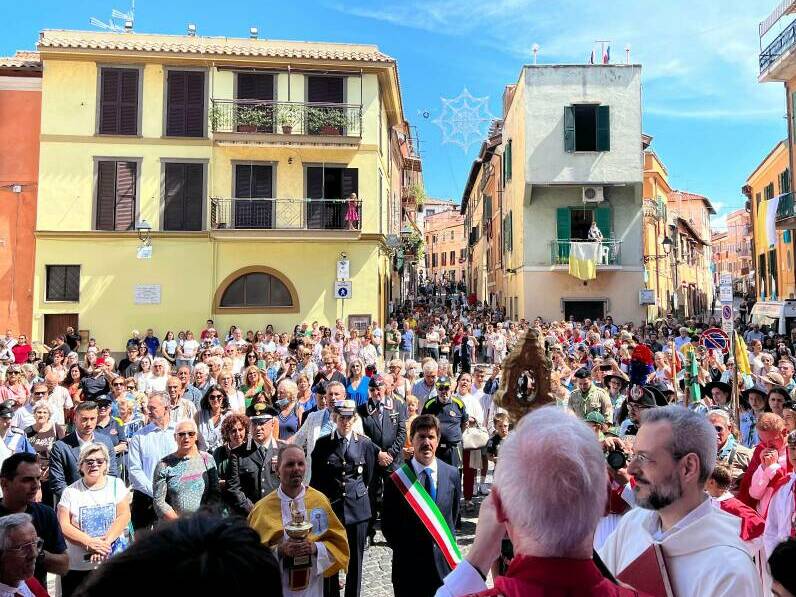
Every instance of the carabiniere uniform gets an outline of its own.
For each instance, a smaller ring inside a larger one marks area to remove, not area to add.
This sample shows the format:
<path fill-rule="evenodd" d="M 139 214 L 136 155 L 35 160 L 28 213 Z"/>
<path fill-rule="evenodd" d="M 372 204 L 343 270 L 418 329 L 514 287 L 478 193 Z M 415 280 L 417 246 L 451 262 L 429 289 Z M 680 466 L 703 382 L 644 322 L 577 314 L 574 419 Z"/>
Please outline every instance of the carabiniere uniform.
<path fill-rule="evenodd" d="M 423 407 L 422 414 L 432 414 L 438 418 L 440 425 L 440 437 L 435 457 L 457 468 L 462 469 L 462 435 L 463 427 L 468 418 L 464 404 L 459 398 L 453 397 L 446 403 L 440 402 L 438 396 L 427 401 Z"/>
<path fill-rule="evenodd" d="M 374 473 L 378 448 L 365 436 L 352 432 L 350 440 L 346 440 L 335 431 L 332 434 L 319 438 L 312 453 L 312 469 L 310 485 L 324 494 L 330 501 L 333 511 L 345 526 L 350 552 L 349 568 L 346 577 L 345 597 L 358 597 L 360 592 L 362 563 L 368 524 L 371 514 L 368 489 Z M 339 595 L 339 586 L 336 576 L 329 579 L 323 594 Z"/>

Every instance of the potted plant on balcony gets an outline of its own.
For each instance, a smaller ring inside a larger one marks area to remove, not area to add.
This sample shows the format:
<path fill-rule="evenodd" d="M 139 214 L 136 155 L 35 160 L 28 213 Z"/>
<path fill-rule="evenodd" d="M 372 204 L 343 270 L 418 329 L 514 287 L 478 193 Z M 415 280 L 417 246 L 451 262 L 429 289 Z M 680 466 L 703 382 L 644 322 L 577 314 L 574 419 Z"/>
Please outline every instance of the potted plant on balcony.
<path fill-rule="evenodd" d="M 224 120 L 224 112 L 221 107 L 222 106 L 214 105 L 210 108 L 208 115 L 210 122 L 212 131 L 217 132 L 221 125 Z"/>
<path fill-rule="evenodd" d="M 301 121 L 303 113 L 303 109 L 301 105 L 287 103 L 289 104 L 280 104 L 277 109 L 277 114 L 278 122 L 281 127 L 284 134 L 291 134 L 294 127 L 298 126 Z"/>
<path fill-rule="evenodd" d="M 253 133 L 260 131 L 262 132 L 270 130 L 272 123 L 272 111 L 265 106 L 253 105 L 244 105 L 237 108 L 236 112 L 237 132 Z"/>
<path fill-rule="evenodd" d="M 422 212 L 424 203 L 426 198 L 426 194 L 423 187 L 419 184 L 413 184 L 410 188 L 409 194 L 413 197 L 416 204 L 416 208 L 418 212 Z"/>
<path fill-rule="evenodd" d="M 345 108 L 331 107 L 311 107 L 307 109 L 308 128 L 314 134 L 342 136 L 344 130 L 350 125 L 349 121 Z"/>

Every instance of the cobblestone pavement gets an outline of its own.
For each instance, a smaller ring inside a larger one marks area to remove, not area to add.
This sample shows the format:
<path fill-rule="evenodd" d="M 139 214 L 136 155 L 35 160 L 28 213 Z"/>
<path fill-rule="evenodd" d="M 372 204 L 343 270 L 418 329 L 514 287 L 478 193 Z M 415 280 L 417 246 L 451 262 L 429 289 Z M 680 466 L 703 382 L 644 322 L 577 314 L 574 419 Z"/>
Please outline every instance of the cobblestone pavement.
<path fill-rule="evenodd" d="M 391 564 L 392 552 L 385 542 L 382 533 L 377 531 L 376 543 L 369 549 L 365 551 L 363 565 L 362 597 L 394 597 L 391 580 Z M 475 511 L 471 513 L 462 512 L 462 524 L 461 531 L 456 532 L 456 538 L 462 555 L 466 554 L 474 538 L 475 528 L 478 516 L 478 509 L 484 497 L 477 497 L 473 500 L 475 507 Z M 491 472 L 487 480 L 491 481 Z"/>

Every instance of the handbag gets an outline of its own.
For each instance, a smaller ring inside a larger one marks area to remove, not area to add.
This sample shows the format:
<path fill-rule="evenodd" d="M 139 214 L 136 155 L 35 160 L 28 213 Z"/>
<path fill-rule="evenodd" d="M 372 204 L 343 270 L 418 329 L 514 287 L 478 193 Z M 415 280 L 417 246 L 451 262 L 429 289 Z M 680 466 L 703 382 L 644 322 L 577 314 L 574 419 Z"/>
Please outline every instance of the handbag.
<path fill-rule="evenodd" d="M 130 520 L 125 528 L 119 536 L 111 545 L 111 551 L 110 556 L 112 556 L 122 552 L 132 543 L 134 536 L 134 528 Z M 114 481 L 114 505 L 116 502 L 116 484 Z"/>
<path fill-rule="evenodd" d="M 462 434 L 462 447 L 467 450 L 480 449 L 486 446 L 489 439 L 489 435 L 487 431 L 480 427 L 468 427 Z"/>

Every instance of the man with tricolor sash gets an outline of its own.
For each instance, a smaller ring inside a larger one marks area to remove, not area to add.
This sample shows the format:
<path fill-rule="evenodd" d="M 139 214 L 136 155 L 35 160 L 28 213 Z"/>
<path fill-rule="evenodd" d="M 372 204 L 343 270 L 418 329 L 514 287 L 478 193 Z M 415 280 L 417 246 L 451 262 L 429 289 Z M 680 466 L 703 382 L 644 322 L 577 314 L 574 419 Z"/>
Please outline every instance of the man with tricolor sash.
<path fill-rule="evenodd" d="M 439 421 L 431 414 L 418 415 L 411 424 L 410 436 L 414 454 L 413 458 L 395 471 L 385 485 L 382 529 L 389 546 L 393 549 L 392 578 L 395 597 L 431 597 L 442 584 L 443 579 L 462 559 L 452 530 L 458 514 L 461 491 L 458 470 L 435 457 L 440 435 Z"/>

